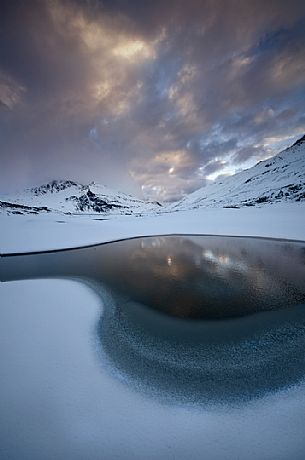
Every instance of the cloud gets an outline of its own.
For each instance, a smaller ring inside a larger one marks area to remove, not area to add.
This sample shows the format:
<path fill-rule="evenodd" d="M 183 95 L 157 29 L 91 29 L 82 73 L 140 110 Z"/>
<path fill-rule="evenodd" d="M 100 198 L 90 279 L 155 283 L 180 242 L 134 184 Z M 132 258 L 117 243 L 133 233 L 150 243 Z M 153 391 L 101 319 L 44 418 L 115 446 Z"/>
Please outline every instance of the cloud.
<path fill-rule="evenodd" d="M 205 180 L 197 169 L 197 165 L 194 163 L 193 159 L 187 150 L 179 150 L 175 151 L 170 151 L 160 152 L 147 161 L 140 161 L 134 162 L 131 167 L 130 174 L 138 183 L 142 184 L 142 190 L 145 197 L 151 199 L 158 197 L 158 199 L 171 201 L 175 200 L 184 195 L 189 193 L 206 184 Z"/>
<path fill-rule="evenodd" d="M 0 73 L 0 104 L 10 110 L 11 110 L 19 103 L 22 98 L 23 93 L 25 92 L 25 88 L 14 81 L 10 76 Z"/>
<path fill-rule="evenodd" d="M 223 170 L 227 163 L 223 160 L 214 160 L 210 162 L 202 168 L 206 177 L 216 172 Z"/>
<path fill-rule="evenodd" d="M 246 167 L 286 146 L 302 131 L 304 124 L 305 84 L 305 4 L 301 0 L 239 1 L 169 0 L 165 2 L 122 1 L 34 0 L 13 2 L 4 0 L 1 9 L 0 26 L 3 39 L 0 45 L 0 119 L 1 185 L 4 190 L 63 176 L 85 181 L 96 180 L 121 189 L 159 199 L 178 198 L 205 184 L 208 177 Z"/>

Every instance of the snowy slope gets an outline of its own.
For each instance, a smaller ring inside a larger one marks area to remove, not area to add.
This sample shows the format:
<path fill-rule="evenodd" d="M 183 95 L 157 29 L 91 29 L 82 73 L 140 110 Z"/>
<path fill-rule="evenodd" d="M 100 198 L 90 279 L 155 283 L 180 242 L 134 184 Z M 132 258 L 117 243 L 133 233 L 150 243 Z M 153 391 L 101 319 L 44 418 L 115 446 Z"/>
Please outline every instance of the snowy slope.
<path fill-rule="evenodd" d="M 14 196 L 6 196 L 0 198 L 0 209 L 4 210 L 9 213 L 18 214 L 36 214 L 42 212 L 59 211 L 65 213 L 99 213 L 122 214 L 140 214 L 158 210 L 162 206 L 158 203 L 148 202 L 144 201 L 93 182 L 88 185 L 84 185 L 70 180 L 62 181 L 55 180 L 46 184 L 26 190 Z"/>
<path fill-rule="evenodd" d="M 178 202 L 163 206 L 158 203 L 144 201 L 93 182 L 88 185 L 84 185 L 70 180 L 56 180 L 46 184 L 26 190 L 18 195 L 0 197 L 0 210 L 10 214 L 38 214 L 53 211 L 64 213 L 73 213 L 81 214 L 100 213 L 112 215 L 142 215 L 193 209 L 204 207 L 223 207 L 236 208 L 250 206 L 255 206 L 268 203 L 292 201 L 296 202 L 305 201 L 305 135 L 293 145 L 274 157 L 261 162 L 249 169 L 211 184 L 196 191 Z"/>
<path fill-rule="evenodd" d="M 169 207 L 173 210 L 184 210 L 202 207 L 238 207 L 259 205 L 263 203 L 270 203 L 288 201 L 305 201 L 305 136 L 304 136 L 290 147 L 275 156 L 264 161 L 260 162 L 253 167 L 234 175 L 213 183 L 194 192 L 177 203 L 173 204 Z"/>

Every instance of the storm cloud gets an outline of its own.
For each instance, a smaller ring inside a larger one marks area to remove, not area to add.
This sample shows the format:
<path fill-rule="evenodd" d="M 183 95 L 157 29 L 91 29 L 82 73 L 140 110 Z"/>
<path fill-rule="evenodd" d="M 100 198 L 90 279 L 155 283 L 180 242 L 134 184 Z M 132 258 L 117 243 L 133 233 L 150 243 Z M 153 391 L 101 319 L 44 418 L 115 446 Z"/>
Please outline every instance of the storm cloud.
<path fill-rule="evenodd" d="M 56 178 L 66 178 L 86 182 L 94 180 L 124 191 L 160 200 L 175 200 L 223 174 L 231 174 L 279 151 L 304 133 L 305 109 L 305 3 L 301 0 L 238 0 L 169 0 L 165 1 L 115 0 L 93 1 L 51 0 L 2 0 L 0 20 L 0 180 L 2 193 Z"/>

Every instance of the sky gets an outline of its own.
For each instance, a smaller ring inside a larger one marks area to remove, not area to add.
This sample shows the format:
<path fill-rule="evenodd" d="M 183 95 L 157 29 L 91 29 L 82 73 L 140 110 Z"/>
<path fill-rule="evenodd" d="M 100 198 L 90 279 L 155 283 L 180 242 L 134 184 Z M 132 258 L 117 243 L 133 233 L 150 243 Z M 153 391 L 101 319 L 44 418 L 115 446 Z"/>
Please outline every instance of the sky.
<path fill-rule="evenodd" d="M 1 0 L 0 9 L 0 192 L 9 192 L 55 179 L 69 179 L 87 183 L 93 181 L 152 200 L 176 200 L 220 177 L 237 172 L 277 153 L 305 133 L 305 0 L 86 0 Z"/>

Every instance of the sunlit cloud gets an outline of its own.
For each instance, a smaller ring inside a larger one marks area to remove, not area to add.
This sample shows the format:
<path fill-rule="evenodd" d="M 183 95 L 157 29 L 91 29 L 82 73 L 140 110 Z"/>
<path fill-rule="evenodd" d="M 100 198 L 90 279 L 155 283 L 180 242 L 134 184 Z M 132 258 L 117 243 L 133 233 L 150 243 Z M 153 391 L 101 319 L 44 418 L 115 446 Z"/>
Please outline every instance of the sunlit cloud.
<path fill-rule="evenodd" d="M 153 59 L 155 56 L 154 50 L 143 41 L 139 40 L 127 40 L 126 42 L 121 44 L 114 48 L 113 53 L 115 56 L 124 58 L 131 61 L 135 59 Z"/>
<path fill-rule="evenodd" d="M 19 187 L 62 176 L 81 181 L 98 181 L 151 199 L 166 200 L 178 199 L 210 181 L 254 164 L 278 152 L 303 134 L 305 123 L 305 4 L 300 0 L 271 0 L 267 2 L 251 0 L 228 6 L 227 1 L 153 2 L 123 2 L 63 0 L 31 0 L 22 3 L 6 2 L 1 11 L 0 26 L 3 39 L 0 45 L 0 58 L 1 186 L 5 189 L 14 185 Z"/>
<path fill-rule="evenodd" d="M 156 154 L 148 162 L 140 162 L 138 161 L 131 166 L 130 174 L 138 183 L 142 184 L 142 189 L 144 196 L 150 199 L 166 200 L 171 201 L 177 199 L 177 197 L 188 193 L 196 189 L 201 185 L 205 185 L 205 181 L 200 174 L 200 170 L 195 166 L 192 158 L 187 150 L 179 150 L 175 151 L 170 151 L 160 152 Z"/>

